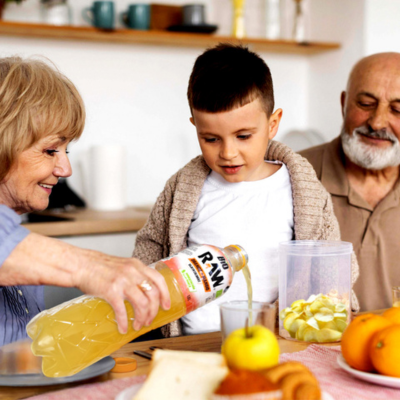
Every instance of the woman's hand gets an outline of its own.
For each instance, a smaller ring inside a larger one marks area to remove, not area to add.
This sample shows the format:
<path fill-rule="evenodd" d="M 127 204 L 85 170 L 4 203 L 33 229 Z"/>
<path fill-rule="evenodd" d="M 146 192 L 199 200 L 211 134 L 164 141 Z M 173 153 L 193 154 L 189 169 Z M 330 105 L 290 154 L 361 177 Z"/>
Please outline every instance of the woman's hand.
<path fill-rule="evenodd" d="M 127 315 L 124 300 L 128 300 L 132 305 L 135 311 L 134 329 L 139 330 L 143 325 L 149 326 L 157 314 L 160 306 L 165 310 L 170 309 L 170 298 L 167 286 L 163 277 L 159 272 L 144 265 L 140 260 L 133 258 L 124 258 L 109 256 L 98 252 L 88 251 L 80 257 L 80 266 L 76 273 L 74 285 L 86 293 L 102 297 L 113 307 L 120 332 L 125 334 L 127 330 Z"/>
<path fill-rule="evenodd" d="M 145 266 L 142 262 L 134 258 L 124 258 L 111 256 L 95 251 L 82 249 L 52 238 L 42 236 L 31 232 L 23 241 L 18 244 L 0 268 L 0 286 L 13 285 L 51 285 L 67 287 L 76 287 L 86 293 L 104 298 L 113 307 L 120 332 L 125 334 L 128 326 L 127 315 L 124 300 L 128 300 L 133 306 L 135 313 L 134 329 L 138 330 L 144 325 L 148 326 L 157 314 L 160 304 L 163 309 L 170 309 L 170 298 L 167 286 L 161 274 L 157 271 Z M 140 284 L 144 288 L 148 287 L 144 281 L 151 285 L 151 290 L 140 289 Z"/>

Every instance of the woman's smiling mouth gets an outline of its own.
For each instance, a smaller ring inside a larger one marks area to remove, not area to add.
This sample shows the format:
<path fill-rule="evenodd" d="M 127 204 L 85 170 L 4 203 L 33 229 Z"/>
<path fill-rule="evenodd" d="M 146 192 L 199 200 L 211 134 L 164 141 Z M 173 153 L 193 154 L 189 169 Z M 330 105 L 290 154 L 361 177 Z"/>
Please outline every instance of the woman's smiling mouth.
<path fill-rule="evenodd" d="M 44 189 L 48 194 L 51 194 L 52 188 L 56 185 L 52 185 L 39 183 L 38 185 Z"/>

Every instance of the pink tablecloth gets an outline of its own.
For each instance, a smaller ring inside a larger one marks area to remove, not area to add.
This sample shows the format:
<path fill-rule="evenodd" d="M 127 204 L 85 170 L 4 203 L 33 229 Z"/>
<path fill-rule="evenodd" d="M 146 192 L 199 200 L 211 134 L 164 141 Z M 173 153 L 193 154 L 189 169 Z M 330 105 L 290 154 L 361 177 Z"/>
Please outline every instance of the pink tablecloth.
<path fill-rule="evenodd" d="M 393 389 L 386 387 L 374 385 L 357 379 L 350 375 L 339 367 L 336 360 L 340 352 L 340 346 L 328 347 L 312 345 L 303 351 L 294 353 L 288 353 L 281 355 L 281 361 L 297 360 L 303 363 L 314 373 L 320 383 L 322 390 L 328 393 L 336 400 L 400 400 L 400 390 Z M 35 400 L 114 400 L 118 393 L 135 384 L 143 382 L 145 378 L 144 376 L 114 380 L 90 385 L 84 385 L 65 390 L 53 392 L 29 398 Z"/>
<path fill-rule="evenodd" d="M 283 361 L 295 360 L 301 362 L 309 368 L 315 375 L 320 383 L 322 390 L 327 392 L 336 400 L 400 400 L 400 390 L 390 388 L 376 385 L 357 379 L 339 367 L 337 363 L 337 358 L 340 353 L 340 346 L 331 347 L 327 347 L 316 345 L 311 345 L 304 351 L 293 353 L 286 353 L 281 355 L 280 360 Z"/>

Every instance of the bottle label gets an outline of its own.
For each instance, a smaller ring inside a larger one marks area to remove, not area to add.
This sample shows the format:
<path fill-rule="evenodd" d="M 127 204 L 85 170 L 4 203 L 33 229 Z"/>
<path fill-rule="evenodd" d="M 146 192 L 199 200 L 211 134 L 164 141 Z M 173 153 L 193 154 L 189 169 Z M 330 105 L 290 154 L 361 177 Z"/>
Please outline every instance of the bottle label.
<path fill-rule="evenodd" d="M 206 304 L 219 297 L 227 291 L 233 280 L 232 265 L 219 248 L 209 245 L 196 245 L 187 248 L 167 259 L 162 260 L 171 270 L 174 274 L 177 280 L 185 299 L 187 312 L 188 313 Z"/>

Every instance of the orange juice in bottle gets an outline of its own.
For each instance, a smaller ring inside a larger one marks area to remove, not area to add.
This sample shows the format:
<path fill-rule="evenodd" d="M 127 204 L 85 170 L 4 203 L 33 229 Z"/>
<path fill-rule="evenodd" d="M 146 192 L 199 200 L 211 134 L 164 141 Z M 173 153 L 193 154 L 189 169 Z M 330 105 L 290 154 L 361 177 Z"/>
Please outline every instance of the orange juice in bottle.
<path fill-rule="evenodd" d="M 173 321 L 219 297 L 227 291 L 231 284 L 235 272 L 241 270 L 247 263 L 247 254 L 240 246 L 232 245 L 222 249 L 209 245 L 195 245 L 167 258 L 150 265 L 162 274 L 167 284 L 171 298 L 171 308 L 165 312 L 161 308 L 150 326 L 137 331 L 133 330 L 134 311 L 129 302 L 125 301 L 129 322 L 127 334 L 119 334 L 113 310 L 109 304 L 101 298 L 85 295 L 44 311 L 33 318 L 27 326 L 27 332 L 33 341 L 32 350 L 35 355 L 42 357 L 42 372 L 49 377 L 59 377 L 72 375 L 112 353 L 130 341 L 150 331 Z"/>

